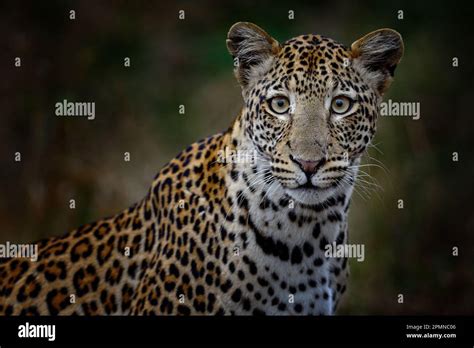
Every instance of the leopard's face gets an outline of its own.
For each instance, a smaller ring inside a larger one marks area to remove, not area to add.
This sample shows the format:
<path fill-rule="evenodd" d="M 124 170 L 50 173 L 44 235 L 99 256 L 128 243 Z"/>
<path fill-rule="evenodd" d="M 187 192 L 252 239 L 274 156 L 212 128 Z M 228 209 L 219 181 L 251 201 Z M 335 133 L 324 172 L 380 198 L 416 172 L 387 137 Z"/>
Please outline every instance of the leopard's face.
<path fill-rule="evenodd" d="M 337 190 L 352 184 L 360 157 L 364 152 L 375 134 L 378 106 L 381 96 L 388 86 L 396 65 L 402 56 L 403 46 L 399 33 L 386 29 L 374 32 L 355 42 L 350 49 L 330 39 L 315 35 L 300 36 L 280 44 L 259 28 L 250 23 L 239 23 L 229 30 L 228 48 L 238 60 L 237 77 L 242 86 L 245 103 L 243 126 L 246 134 L 259 154 L 258 158 L 291 197 L 304 203 L 313 203 L 324 200 Z"/>
<path fill-rule="evenodd" d="M 273 60 L 271 68 L 252 85 L 246 98 L 246 104 L 249 121 L 246 126 L 254 144 L 268 159 L 272 174 L 293 198 L 303 200 L 305 195 L 317 194 L 321 195 L 326 191 L 348 183 L 353 174 L 351 166 L 358 157 L 363 153 L 374 134 L 378 100 L 375 90 L 362 78 L 361 73 L 351 66 L 352 59 L 347 49 L 329 39 L 309 35 L 296 38 L 284 44 L 279 53 Z"/>

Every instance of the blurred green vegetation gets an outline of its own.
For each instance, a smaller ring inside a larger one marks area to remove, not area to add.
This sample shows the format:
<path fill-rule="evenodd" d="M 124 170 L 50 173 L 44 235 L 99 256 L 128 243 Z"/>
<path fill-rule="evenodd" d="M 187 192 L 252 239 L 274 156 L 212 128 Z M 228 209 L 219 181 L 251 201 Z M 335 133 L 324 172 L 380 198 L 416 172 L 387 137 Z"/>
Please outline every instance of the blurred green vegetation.
<path fill-rule="evenodd" d="M 402 117 L 381 118 L 378 123 L 379 130 L 365 162 L 380 165 L 365 168 L 383 188 L 366 197 L 363 187 L 359 186 L 351 207 L 350 241 L 365 244 L 366 258 L 364 262 L 351 261 L 352 275 L 349 290 L 340 312 L 344 314 L 473 314 L 474 310 L 474 219 L 471 212 L 473 167 L 472 158 L 471 100 L 473 95 L 472 72 L 472 7 L 469 2 L 429 1 L 382 2 L 248 1 L 178 1 L 165 3 L 146 1 L 4 1 L 0 8 L 0 29 L 3 35 L 0 45 L 0 88 L 3 125 L 0 129 L 1 157 L 0 240 L 28 241 L 64 232 L 82 224 L 116 212 L 142 197 L 158 169 L 189 143 L 227 128 L 240 109 L 240 90 L 232 74 L 232 61 L 226 50 L 225 39 L 228 28 L 236 21 L 253 21 L 281 41 L 309 32 L 326 35 L 348 45 L 367 32 L 383 27 L 395 28 L 405 39 L 405 55 L 386 99 L 421 103 L 421 119 L 417 121 Z M 96 120 L 55 118 L 54 103 L 64 100 L 96 102 Z M 22 152 L 22 163 L 13 163 L 13 153 Z M 22 57 L 22 69 L 13 67 L 14 57 Z M 70 198 L 76 199 L 77 210 L 69 210 Z M 131 152 L 131 162 L 123 162 L 123 152 Z M 452 57 L 459 57 L 460 67 L 452 68 Z M 124 68 L 124 57 L 131 57 L 131 67 Z M 397 304 L 397 294 L 404 294 L 405 303 Z M 68 19 L 70 9 L 76 10 L 76 20 Z M 178 20 L 178 10 L 185 10 L 185 20 Z M 459 152 L 459 162 L 452 162 L 452 152 Z M 397 209 L 397 199 L 404 199 L 404 209 Z M 177 112 L 180 104 L 187 108 L 184 116 Z M 459 247 L 459 256 L 452 257 L 453 246 Z M 294 11 L 295 20 L 288 20 L 289 10 Z M 404 18 L 398 19 L 400 9 Z"/>

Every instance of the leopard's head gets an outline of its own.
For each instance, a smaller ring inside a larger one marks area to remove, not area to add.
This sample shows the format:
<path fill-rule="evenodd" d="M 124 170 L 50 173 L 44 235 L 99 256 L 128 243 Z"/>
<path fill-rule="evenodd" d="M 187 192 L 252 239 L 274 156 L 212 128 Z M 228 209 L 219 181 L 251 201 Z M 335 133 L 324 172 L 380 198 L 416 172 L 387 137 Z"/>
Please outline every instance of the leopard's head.
<path fill-rule="evenodd" d="M 324 200 L 337 190 L 351 184 L 357 171 L 359 160 L 374 136 L 380 101 L 391 82 L 395 69 L 403 54 L 403 43 L 400 34 L 390 29 L 381 29 L 370 33 L 357 40 L 348 48 L 328 38 L 317 35 L 303 35 L 280 43 L 254 24 L 241 22 L 232 26 L 228 34 L 227 46 L 235 61 L 235 74 L 242 88 L 244 103 L 241 125 L 245 135 L 258 153 L 260 160 L 266 164 L 273 178 L 279 182 L 289 196 L 304 203 L 313 203 Z"/>

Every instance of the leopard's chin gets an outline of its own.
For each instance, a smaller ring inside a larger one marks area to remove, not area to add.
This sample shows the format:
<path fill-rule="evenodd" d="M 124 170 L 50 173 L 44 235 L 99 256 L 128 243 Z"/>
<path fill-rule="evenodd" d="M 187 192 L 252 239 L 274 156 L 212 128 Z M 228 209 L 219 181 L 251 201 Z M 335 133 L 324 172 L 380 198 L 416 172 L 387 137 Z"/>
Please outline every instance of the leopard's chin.
<path fill-rule="evenodd" d="M 320 204 L 327 200 L 330 197 L 336 193 L 336 191 L 334 188 L 306 187 L 299 187 L 297 188 L 286 188 L 285 191 L 288 196 L 298 202 L 304 204 L 314 205 L 315 204 Z"/>

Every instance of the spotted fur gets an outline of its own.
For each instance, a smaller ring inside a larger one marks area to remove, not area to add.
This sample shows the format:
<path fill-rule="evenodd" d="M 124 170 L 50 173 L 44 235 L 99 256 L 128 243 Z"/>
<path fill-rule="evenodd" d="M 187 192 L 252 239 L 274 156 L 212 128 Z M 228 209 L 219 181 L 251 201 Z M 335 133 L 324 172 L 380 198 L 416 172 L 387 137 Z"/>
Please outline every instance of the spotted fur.
<path fill-rule="evenodd" d="M 50 315 L 189 314 L 333 314 L 347 286 L 348 258 L 328 258 L 324 253 L 327 243 L 347 243 L 347 213 L 360 158 L 374 135 L 379 103 L 392 78 L 396 66 L 402 55 L 403 45 L 399 34 L 387 28 L 368 34 L 348 48 L 328 38 L 318 35 L 299 36 L 281 44 L 254 24 L 238 23 L 229 30 L 227 45 L 237 64 L 235 74 L 242 87 L 244 106 L 229 130 L 190 145 L 159 172 L 145 198 L 121 213 L 81 227 L 62 237 L 56 237 L 40 241 L 38 262 L 21 259 L 2 260 L 0 264 L 0 315 Z M 345 117 L 331 113 L 331 99 L 340 94 L 351 96 L 354 110 Z M 289 101 L 290 111 L 280 115 L 271 110 L 270 101 L 276 95 Z M 252 161 L 227 161 L 226 153 L 251 155 Z"/>

